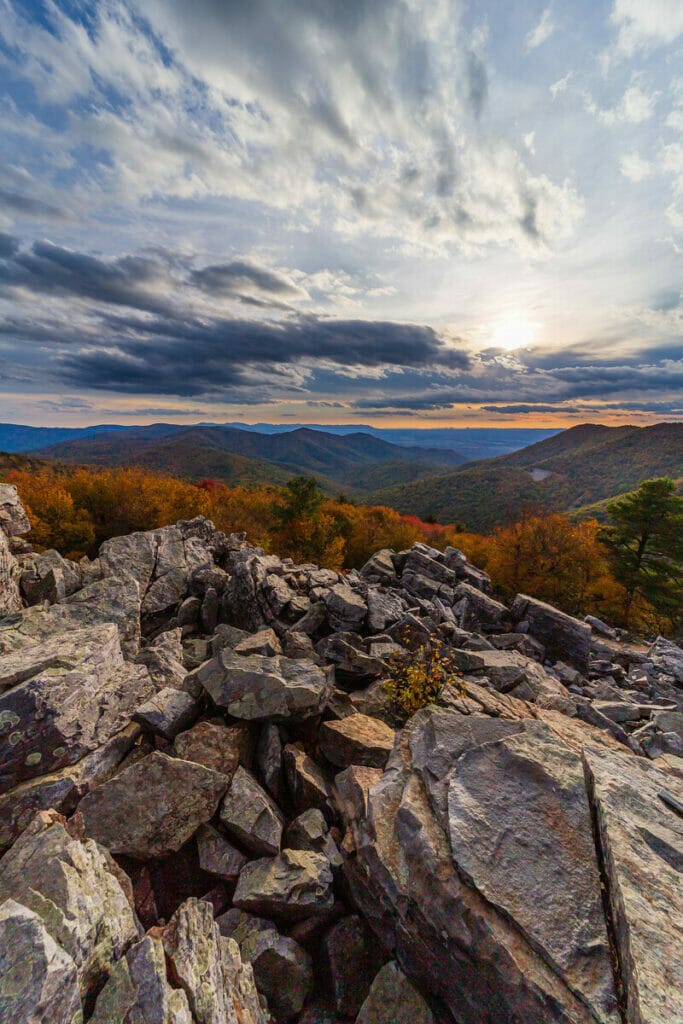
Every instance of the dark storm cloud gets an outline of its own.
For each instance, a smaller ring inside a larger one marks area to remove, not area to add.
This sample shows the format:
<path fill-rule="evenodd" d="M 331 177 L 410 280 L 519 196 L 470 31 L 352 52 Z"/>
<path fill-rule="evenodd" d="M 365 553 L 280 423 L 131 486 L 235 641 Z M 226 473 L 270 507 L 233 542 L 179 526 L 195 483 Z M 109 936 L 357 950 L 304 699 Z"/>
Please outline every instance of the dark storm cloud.
<path fill-rule="evenodd" d="M 0 232 L 0 259 L 7 259 L 12 257 L 19 251 L 19 240 L 15 237 L 6 233 Z"/>
<path fill-rule="evenodd" d="M 241 297 L 244 290 L 252 288 L 262 292 L 284 297 L 296 297 L 305 294 L 295 284 L 282 275 L 263 267 L 259 267 L 244 261 L 236 260 L 228 263 L 207 266 L 192 272 L 190 278 L 195 286 L 213 295 L 228 297 Z"/>
<path fill-rule="evenodd" d="M 474 115 L 478 118 L 482 113 L 488 94 L 488 78 L 485 66 L 480 58 L 475 53 L 469 53 L 467 62 L 468 95 Z"/>
<path fill-rule="evenodd" d="M 31 219 L 61 221 L 70 219 L 71 215 L 68 211 L 41 200 L 5 189 L 0 188 L 0 208 L 5 210 L 14 215 Z"/>
<path fill-rule="evenodd" d="M 372 368 L 386 366 L 440 366 L 455 369 L 469 366 L 469 358 L 464 352 L 447 347 L 434 330 L 428 327 L 375 321 L 325 320 L 309 317 L 277 322 L 257 322 L 237 319 L 136 321 L 109 317 L 109 336 L 117 339 L 101 347 L 61 356 L 61 377 L 72 385 L 131 393 L 193 395 L 217 393 L 226 388 L 251 385 L 254 367 L 287 385 L 284 369 L 319 359 L 338 366 L 357 365 Z M 135 337 L 125 336 L 135 329 Z"/>

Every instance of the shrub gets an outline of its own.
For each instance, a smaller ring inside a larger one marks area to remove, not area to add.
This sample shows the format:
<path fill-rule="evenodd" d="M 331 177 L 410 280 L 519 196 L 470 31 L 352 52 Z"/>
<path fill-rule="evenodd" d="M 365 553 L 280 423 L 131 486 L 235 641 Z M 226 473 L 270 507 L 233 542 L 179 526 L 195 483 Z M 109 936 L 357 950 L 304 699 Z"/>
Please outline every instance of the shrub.
<path fill-rule="evenodd" d="M 464 691 L 464 685 L 448 648 L 434 633 L 427 639 L 419 640 L 408 630 L 402 639 L 407 649 L 402 653 L 389 658 L 390 676 L 385 682 L 385 689 L 392 701 L 398 714 L 402 717 L 408 718 L 422 708 L 435 701 L 446 684 L 457 685 Z"/>

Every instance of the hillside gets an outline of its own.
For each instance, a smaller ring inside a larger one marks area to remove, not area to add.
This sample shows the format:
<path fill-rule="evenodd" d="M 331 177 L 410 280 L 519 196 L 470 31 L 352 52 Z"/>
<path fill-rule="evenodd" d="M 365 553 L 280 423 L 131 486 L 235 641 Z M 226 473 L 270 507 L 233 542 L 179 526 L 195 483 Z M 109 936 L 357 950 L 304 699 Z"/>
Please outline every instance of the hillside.
<path fill-rule="evenodd" d="M 654 476 L 680 477 L 683 473 L 683 423 L 662 423 L 649 427 L 607 427 L 589 424 L 578 426 L 516 452 L 497 458 L 469 464 L 453 472 L 426 477 L 411 484 L 377 490 L 371 495 L 374 501 L 387 504 L 401 512 L 435 517 L 440 521 L 460 521 L 470 530 L 484 531 L 517 518 L 531 508 L 547 511 L 567 510 L 601 501 L 633 488 L 643 479 Z"/>
<path fill-rule="evenodd" d="M 41 458 L 92 465 L 135 465 L 163 470 L 193 480 L 210 477 L 232 484 L 283 483 L 293 475 L 314 475 L 327 490 L 346 488 L 357 495 L 379 485 L 375 470 L 380 471 L 379 482 L 383 487 L 413 481 L 440 468 L 459 465 L 464 461 L 462 456 L 447 450 L 401 447 L 362 433 L 339 436 L 303 428 L 272 436 L 233 428 L 206 426 L 180 429 L 167 436 L 159 436 L 157 428 L 143 428 L 66 441 L 38 451 Z"/>

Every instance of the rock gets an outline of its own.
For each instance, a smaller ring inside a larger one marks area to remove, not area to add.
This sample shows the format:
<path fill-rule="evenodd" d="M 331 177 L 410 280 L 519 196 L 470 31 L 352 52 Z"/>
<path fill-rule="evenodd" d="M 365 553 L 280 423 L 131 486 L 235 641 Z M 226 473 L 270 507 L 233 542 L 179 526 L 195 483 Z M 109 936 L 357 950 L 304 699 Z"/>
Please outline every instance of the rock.
<path fill-rule="evenodd" d="M 10 550 L 8 541 L 4 532 L 0 528 L 0 617 L 13 614 L 21 610 L 22 605 L 18 582 L 19 572 L 19 566 Z"/>
<path fill-rule="evenodd" d="M 262 727 L 256 751 L 256 759 L 259 771 L 267 790 L 276 802 L 281 801 L 284 790 L 283 757 L 283 747 L 278 726 L 273 723 L 267 723 Z"/>
<path fill-rule="evenodd" d="M 234 906 L 257 915 L 292 921 L 298 921 L 330 909 L 334 902 L 332 887 L 332 873 L 327 859 L 321 854 L 306 851 L 284 850 L 279 856 L 252 861 L 242 870 L 233 899 Z"/>
<path fill-rule="evenodd" d="M 283 838 L 283 846 L 288 849 L 303 850 L 321 853 L 327 858 L 333 868 L 341 867 L 342 862 L 336 845 L 331 835 L 324 816 L 319 809 L 309 809 L 301 814 L 288 825 Z"/>
<path fill-rule="evenodd" d="M 171 740 L 179 733 L 189 727 L 198 716 L 199 712 L 199 705 L 190 695 L 179 690 L 169 687 L 159 691 L 155 696 L 138 707 L 133 715 L 133 720 L 139 723 L 156 734 L 166 739 Z"/>
<path fill-rule="evenodd" d="M 229 843 L 227 839 L 211 826 L 207 824 L 201 826 L 197 832 L 196 837 L 200 868 L 229 882 L 235 882 L 248 859 L 246 856 Z"/>
<path fill-rule="evenodd" d="M 256 654 L 271 657 L 282 654 L 282 648 L 279 639 L 272 628 L 266 628 L 246 637 L 233 646 L 233 650 L 237 653 L 244 655 Z"/>
<path fill-rule="evenodd" d="M 186 901 L 177 911 L 161 935 L 166 956 L 170 963 L 171 975 L 185 993 L 192 1015 L 192 1020 L 198 1024 L 267 1024 L 259 1003 L 251 966 L 242 962 L 237 943 L 222 936 L 214 920 L 210 904 L 192 898 Z"/>
<path fill-rule="evenodd" d="M 0 753 L 0 784 L 6 790 L 27 779 L 53 772 L 77 761 L 127 726 L 135 707 L 153 695 L 154 688 L 144 667 L 124 664 L 118 632 L 112 623 L 53 635 L 41 642 L 26 642 L 4 655 L 0 664 L 0 734 L 4 739 Z"/>
<path fill-rule="evenodd" d="M 194 1024 L 185 991 L 171 987 L 167 979 L 167 966 L 162 941 L 156 936 L 149 935 L 133 946 L 115 966 L 109 979 L 98 997 L 90 1024 L 181 1024 Z"/>
<path fill-rule="evenodd" d="M 220 917 L 217 921 L 221 934 L 233 938 L 239 945 L 242 959 L 251 964 L 258 991 L 266 997 L 269 1008 L 280 1021 L 288 1022 L 300 1013 L 313 979 L 311 957 L 292 939 L 281 935 L 271 922 L 233 909 Z"/>
<path fill-rule="evenodd" d="M 140 640 L 140 588 L 136 580 L 129 576 L 111 577 L 93 582 L 65 599 L 59 606 L 59 613 L 76 628 L 112 622 L 117 626 L 120 635 L 121 647 L 125 656 L 132 659 L 138 652 Z"/>
<path fill-rule="evenodd" d="M 323 601 L 326 607 L 328 620 L 332 629 L 338 631 L 348 631 L 357 632 L 367 614 L 367 605 L 361 596 L 346 584 L 338 583 L 323 593 Z"/>
<path fill-rule="evenodd" d="M 463 629 L 470 630 L 476 627 L 482 627 L 492 631 L 499 630 L 508 617 L 508 612 L 504 605 L 498 602 L 467 582 L 460 582 L 454 590 L 453 604 L 454 610 L 458 610 L 458 616 L 459 624 Z"/>
<path fill-rule="evenodd" d="M 214 814 L 229 782 L 228 778 L 197 763 L 170 757 L 160 752 L 154 752 L 126 769 L 85 796 L 78 806 L 86 834 L 96 839 L 112 852 L 142 859 L 163 856 L 178 850 L 194 833 L 200 825 L 208 821 Z"/>
<path fill-rule="evenodd" d="M 641 716 L 639 706 L 630 702 L 618 701 L 609 701 L 599 700 L 593 702 L 593 707 L 601 714 L 605 716 L 614 722 L 621 723 L 638 721 Z"/>
<path fill-rule="evenodd" d="M 356 1024 L 430 1024 L 434 1024 L 434 1017 L 424 1000 L 407 979 L 396 963 L 393 961 L 384 965 L 375 978 L 367 998 L 363 1004 L 356 1020 Z"/>
<path fill-rule="evenodd" d="M 334 818 L 334 808 L 328 781 L 319 765 L 297 744 L 289 744 L 284 747 L 283 760 L 286 780 L 293 803 L 298 814 L 312 807 L 320 810 L 328 822 L 332 822 Z"/>
<path fill-rule="evenodd" d="M 409 552 L 403 566 L 402 574 L 421 575 L 432 581 L 454 588 L 457 584 L 457 577 L 455 572 L 446 565 L 430 555 L 423 552 L 418 546 L 414 546 Z"/>
<path fill-rule="evenodd" d="M 319 663 L 317 655 L 311 639 L 307 634 L 296 630 L 291 630 L 284 636 L 284 654 L 291 659 L 306 659 Z"/>
<path fill-rule="evenodd" d="M 10 845 L 29 824 L 37 812 L 53 809 L 64 815 L 70 815 L 75 809 L 78 802 L 90 788 L 110 777 L 131 749 L 141 733 L 141 728 L 136 724 L 131 724 L 75 764 L 57 772 L 26 781 L 0 797 L 0 850 Z"/>
<path fill-rule="evenodd" d="M 16 486 L 5 483 L 0 483 L 0 532 L 4 533 L 6 537 L 15 537 L 29 532 L 31 528 L 29 518 L 18 494 Z"/>
<path fill-rule="evenodd" d="M 511 693 L 520 699 L 526 699 L 547 706 L 555 707 L 568 713 L 573 713 L 570 696 L 565 686 L 552 676 L 545 672 L 543 668 L 534 661 L 514 651 L 486 650 L 477 651 L 463 650 L 453 650 L 452 657 L 457 666 L 463 671 L 478 675 L 486 676 L 492 686 L 500 693 Z"/>
<path fill-rule="evenodd" d="M 660 636 L 651 647 L 648 654 L 656 669 L 672 677 L 677 685 L 683 686 L 683 648 L 672 642 Z"/>
<path fill-rule="evenodd" d="M 198 627 L 201 618 L 202 602 L 197 596 L 191 596 L 184 599 L 179 606 L 176 617 L 177 621 L 179 627 L 187 627 L 187 632 L 192 631 Z"/>
<path fill-rule="evenodd" d="M 360 571 L 360 575 L 365 579 L 375 579 L 382 580 L 391 578 L 396 576 L 396 571 L 393 559 L 394 552 L 390 549 L 382 549 L 374 554 L 364 565 Z"/>
<path fill-rule="evenodd" d="M 0 1024 L 46 1024 L 70 1024 L 81 1019 L 82 1012 L 76 965 L 71 957 L 52 938 L 40 917 L 30 909 L 9 898 L 0 905 Z"/>
<path fill-rule="evenodd" d="M 220 604 L 218 593 L 213 587 L 209 587 L 206 591 L 201 607 L 200 616 L 201 625 L 203 632 L 210 634 L 214 631 L 218 623 Z"/>
<path fill-rule="evenodd" d="M 240 761 L 245 748 L 245 738 L 242 730 L 238 727 L 230 727 L 202 721 L 187 731 L 179 734 L 174 740 L 173 753 L 179 758 L 197 763 L 231 778 Z"/>
<path fill-rule="evenodd" d="M 381 779 L 357 775 L 378 770 L 352 767 L 334 780 L 348 831 L 342 844 L 346 873 L 354 898 L 383 945 L 392 951 L 411 982 L 453 1011 L 459 1024 L 494 1024 L 515 1019 L 530 1024 L 615 1024 L 619 1021 L 600 894 L 600 883 L 580 760 L 548 727 L 532 720 L 506 721 L 428 707 L 413 717 L 407 725 Z M 543 712 L 553 721 L 571 724 L 571 736 L 582 736 L 588 727 L 553 712 Z M 509 700 L 508 716 L 517 702 L 494 695 L 500 712 Z"/>
<path fill-rule="evenodd" d="M 680 922 L 683 918 L 683 891 L 681 887 L 683 820 L 661 799 L 662 790 L 683 803 L 683 785 L 671 775 L 660 771 L 646 761 L 624 754 L 590 748 L 584 750 L 584 760 L 595 817 L 608 897 L 614 924 L 623 986 L 626 994 L 628 1019 L 648 1024 L 669 1020 L 683 1019 L 683 955 L 680 938 Z"/>
<path fill-rule="evenodd" d="M 307 717 L 320 713 L 324 707 L 333 684 L 333 668 L 324 670 L 306 660 L 292 660 L 282 657 L 242 656 L 227 649 L 192 673 L 217 705 L 223 708 L 233 717 L 248 720 L 268 718 L 278 720 Z"/>
<path fill-rule="evenodd" d="M 526 621 L 529 625 L 528 632 L 543 644 L 548 655 L 555 660 L 567 662 L 585 675 L 588 671 L 590 658 L 591 634 L 590 625 L 564 613 L 550 605 L 520 593 L 515 599 L 509 614 L 515 622 Z"/>
<path fill-rule="evenodd" d="M 367 620 L 367 628 L 370 633 L 381 633 L 389 626 L 399 620 L 405 611 L 406 605 L 403 599 L 396 593 L 389 591 L 385 592 L 375 588 L 369 588 L 367 596 L 367 605 L 368 609 Z"/>
<path fill-rule="evenodd" d="M 37 815 L 0 862 L 0 901 L 13 900 L 27 908 L 39 917 L 51 939 L 77 965 L 80 994 L 85 1000 L 110 972 L 114 963 L 139 936 L 131 902 L 130 884 L 108 853 L 92 840 L 79 840 L 71 835 L 63 818 L 54 812 L 42 812 Z"/>
<path fill-rule="evenodd" d="M 181 641 L 181 629 L 174 629 L 162 633 L 139 651 L 135 658 L 135 663 L 145 665 L 152 680 L 159 690 L 170 687 L 180 690 L 184 689 L 185 678 L 187 674 L 183 664 L 183 651 Z"/>
<path fill-rule="evenodd" d="M 283 817 L 278 807 L 249 772 L 239 765 L 233 776 L 220 809 L 220 821 L 229 833 L 234 836 L 250 851 L 257 856 L 267 856 L 279 853 L 284 822 Z"/>
<path fill-rule="evenodd" d="M 320 750 L 329 762 L 342 769 L 354 764 L 376 767 L 384 767 L 393 748 L 395 731 L 383 722 L 363 714 L 353 714 L 340 721 L 323 722 L 320 732 Z"/>
<path fill-rule="evenodd" d="M 603 636 L 613 640 L 618 640 L 618 635 L 617 631 L 595 616 L 590 615 L 586 615 L 583 620 L 591 627 L 592 631 L 596 632 Z"/>
<path fill-rule="evenodd" d="M 355 1017 L 369 993 L 373 980 L 384 958 L 368 928 L 357 915 L 349 915 L 334 924 L 323 939 L 323 956 L 337 1013 L 343 1017 Z"/>

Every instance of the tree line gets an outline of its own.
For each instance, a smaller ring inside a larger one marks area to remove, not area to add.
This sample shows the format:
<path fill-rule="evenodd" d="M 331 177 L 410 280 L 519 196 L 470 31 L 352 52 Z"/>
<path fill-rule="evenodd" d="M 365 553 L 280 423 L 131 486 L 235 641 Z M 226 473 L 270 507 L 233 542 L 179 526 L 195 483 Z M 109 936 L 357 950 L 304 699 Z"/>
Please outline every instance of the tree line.
<path fill-rule="evenodd" d="M 378 548 L 401 550 L 420 540 L 440 549 L 454 545 L 491 576 L 497 593 L 504 601 L 523 591 L 575 615 L 591 613 L 638 632 L 683 633 L 683 502 L 671 480 L 664 478 L 643 481 L 639 488 L 608 503 L 606 524 L 591 520 L 574 523 L 566 515 L 528 512 L 520 521 L 497 529 L 487 536 L 466 532 L 462 526 L 433 524 L 382 506 L 359 506 L 342 496 L 327 499 L 312 478 L 295 477 L 284 487 L 231 487 L 209 479 L 196 484 L 138 468 L 90 469 L 38 468 L 9 470 L 4 478 L 17 486 L 32 523 L 32 542 L 37 549 L 55 548 L 68 558 L 94 557 L 104 539 L 134 531 L 151 529 L 200 514 L 208 517 L 225 533 L 246 531 L 250 541 L 282 556 L 341 570 L 360 567 Z"/>

